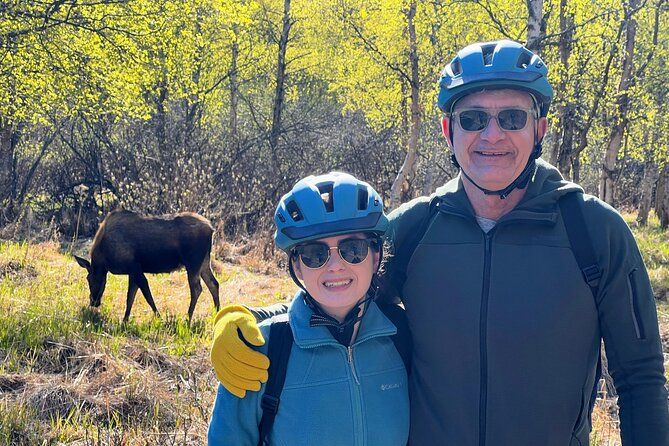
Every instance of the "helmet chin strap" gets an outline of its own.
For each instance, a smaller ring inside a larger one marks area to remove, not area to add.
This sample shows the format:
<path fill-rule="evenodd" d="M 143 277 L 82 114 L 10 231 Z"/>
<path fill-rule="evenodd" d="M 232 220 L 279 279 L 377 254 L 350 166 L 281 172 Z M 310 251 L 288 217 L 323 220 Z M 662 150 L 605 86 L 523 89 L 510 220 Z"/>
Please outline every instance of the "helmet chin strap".
<path fill-rule="evenodd" d="M 288 266 L 290 274 L 293 280 L 303 291 L 303 298 L 308 307 L 313 311 L 310 321 L 310 327 L 324 326 L 328 329 L 336 340 L 342 344 L 348 346 L 352 340 L 354 325 L 363 318 L 369 306 L 368 303 L 375 299 L 378 287 L 377 272 L 372 277 L 372 282 L 369 289 L 365 295 L 346 315 L 343 322 L 339 321 L 325 312 L 320 305 L 310 294 L 296 276 L 292 262 L 289 258 Z"/>
<path fill-rule="evenodd" d="M 523 170 L 516 179 L 503 189 L 497 190 L 492 190 L 486 189 L 477 184 L 461 167 L 457 160 L 454 152 L 452 148 L 453 134 L 453 121 L 449 119 L 449 128 L 451 147 L 451 161 L 454 166 L 460 170 L 465 178 L 486 195 L 498 195 L 502 200 L 507 198 L 510 193 L 515 189 L 524 189 L 527 185 L 534 171 L 536 165 L 535 160 L 541 156 L 542 152 L 542 142 L 538 138 L 537 131 L 535 127 L 534 140 L 534 147 Z M 539 114 L 539 105 L 534 95 L 530 94 L 535 108 Z M 451 107 L 451 111 L 456 107 L 454 102 Z"/>
<path fill-rule="evenodd" d="M 527 162 L 524 168 L 516 179 L 503 189 L 497 190 L 490 190 L 482 187 L 475 182 L 461 167 L 457 160 L 451 145 L 451 160 L 452 164 L 461 171 L 464 177 L 486 195 L 498 195 L 501 199 L 505 199 L 515 188 L 522 189 L 526 187 L 534 171 L 536 165 L 535 160 L 541 156 L 542 152 L 542 142 L 538 140 L 537 134 L 535 132 L 534 139 L 535 141 L 533 150 L 529 157 Z M 452 135 L 452 121 L 450 123 L 449 121 L 450 133 Z M 452 136 L 451 137 L 451 143 L 452 145 Z"/>
<path fill-rule="evenodd" d="M 479 185 L 461 168 L 460 169 L 463 175 L 476 187 L 487 195 L 498 195 L 501 199 L 505 199 L 515 188 L 524 189 L 527 185 L 534 171 L 536 165 L 535 160 L 542 154 L 542 146 L 540 142 L 537 142 L 531 154 L 525 167 L 518 177 L 505 188 L 498 190 L 491 190 L 484 188 Z M 457 163 L 453 154 L 452 159 Z"/>

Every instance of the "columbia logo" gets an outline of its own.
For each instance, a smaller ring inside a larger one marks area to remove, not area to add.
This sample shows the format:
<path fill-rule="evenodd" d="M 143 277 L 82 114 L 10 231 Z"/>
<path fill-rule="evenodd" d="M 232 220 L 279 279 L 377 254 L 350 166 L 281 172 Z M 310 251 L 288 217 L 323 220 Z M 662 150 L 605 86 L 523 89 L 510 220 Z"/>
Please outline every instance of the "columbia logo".
<path fill-rule="evenodd" d="M 381 390 L 383 391 L 400 388 L 400 384 L 398 383 L 395 383 L 391 384 L 382 384 L 381 386 Z"/>

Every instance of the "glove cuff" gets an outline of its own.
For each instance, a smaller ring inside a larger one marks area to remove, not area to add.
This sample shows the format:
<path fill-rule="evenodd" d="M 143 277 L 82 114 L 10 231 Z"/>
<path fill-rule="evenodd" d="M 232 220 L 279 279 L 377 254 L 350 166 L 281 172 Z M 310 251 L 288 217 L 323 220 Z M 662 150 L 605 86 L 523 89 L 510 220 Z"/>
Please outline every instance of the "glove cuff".
<path fill-rule="evenodd" d="M 245 306 L 237 304 L 230 304 L 232 305 L 227 305 L 221 308 L 219 312 L 216 315 L 214 321 L 214 325 L 224 316 L 231 313 L 240 312 L 248 315 L 254 317 L 253 315 Z"/>

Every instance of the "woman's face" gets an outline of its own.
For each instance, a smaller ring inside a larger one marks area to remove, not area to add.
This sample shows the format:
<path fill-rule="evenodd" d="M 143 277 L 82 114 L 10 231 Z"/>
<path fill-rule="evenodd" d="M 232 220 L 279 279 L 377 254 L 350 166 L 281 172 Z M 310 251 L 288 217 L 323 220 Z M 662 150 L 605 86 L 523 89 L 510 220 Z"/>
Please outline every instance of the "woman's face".
<path fill-rule="evenodd" d="M 326 313 L 341 321 L 356 304 L 362 300 L 370 286 L 372 278 L 378 267 L 379 259 L 379 252 L 370 247 L 363 261 L 354 265 L 342 259 L 337 248 L 341 241 L 349 239 L 366 239 L 366 235 L 362 233 L 357 233 L 323 238 L 315 241 L 326 244 L 330 249 L 330 256 L 324 265 L 319 268 L 308 268 L 299 256 L 293 263 L 296 275 L 302 281 L 305 288 Z"/>

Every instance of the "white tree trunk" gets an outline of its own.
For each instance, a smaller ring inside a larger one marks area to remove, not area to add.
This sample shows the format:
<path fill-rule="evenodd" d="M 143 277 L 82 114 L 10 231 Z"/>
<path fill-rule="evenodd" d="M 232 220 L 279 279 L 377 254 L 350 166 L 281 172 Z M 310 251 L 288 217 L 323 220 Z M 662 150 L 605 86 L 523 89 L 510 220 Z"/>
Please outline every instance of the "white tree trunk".
<path fill-rule="evenodd" d="M 660 221 L 661 228 L 666 229 L 669 225 L 669 165 L 665 165 L 661 173 L 657 183 L 655 211 Z"/>
<path fill-rule="evenodd" d="M 274 101 L 273 106 L 273 115 L 269 138 L 269 143 L 272 156 L 272 160 L 275 168 L 278 168 L 278 158 L 276 152 L 276 148 L 278 144 L 278 140 L 281 130 L 282 120 L 282 113 L 285 94 L 286 60 L 286 53 L 289 40 L 289 35 L 292 24 L 290 14 L 291 0 L 284 0 L 284 7 L 282 23 L 282 30 L 280 39 L 276 72 L 276 84 Z"/>
<path fill-rule="evenodd" d="M 407 146 L 407 153 L 403 163 L 391 187 L 390 196 L 390 209 L 396 208 L 408 194 L 409 190 L 409 185 L 415 175 L 416 170 L 417 152 L 417 148 L 422 122 L 422 116 L 420 104 L 420 81 L 416 34 L 414 22 L 416 11 L 416 0 L 412 0 L 407 15 L 407 20 L 409 35 L 409 53 L 411 68 L 411 118 L 410 133 Z"/>
<path fill-rule="evenodd" d="M 610 204 L 614 205 L 614 176 L 617 158 L 628 122 L 627 116 L 630 104 L 628 93 L 632 80 L 636 31 L 636 22 L 633 16 L 637 8 L 639 0 L 630 0 L 625 11 L 625 25 L 626 35 L 624 48 L 620 83 L 618 89 L 618 108 L 616 117 L 603 160 L 599 188 L 599 198 Z"/>
<path fill-rule="evenodd" d="M 239 45 L 238 41 L 239 35 L 238 25 L 234 23 L 233 27 L 234 41 L 232 42 L 231 53 L 230 80 L 230 113 L 229 130 L 233 141 L 238 142 L 238 103 L 239 99 L 238 80 L 238 72 Z"/>
<path fill-rule="evenodd" d="M 528 9 L 527 30 L 527 48 L 534 52 L 536 54 L 541 54 L 543 43 L 543 38 L 545 35 L 545 23 L 543 19 L 543 0 L 526 0 Z"/>

